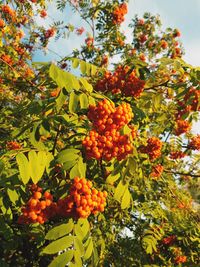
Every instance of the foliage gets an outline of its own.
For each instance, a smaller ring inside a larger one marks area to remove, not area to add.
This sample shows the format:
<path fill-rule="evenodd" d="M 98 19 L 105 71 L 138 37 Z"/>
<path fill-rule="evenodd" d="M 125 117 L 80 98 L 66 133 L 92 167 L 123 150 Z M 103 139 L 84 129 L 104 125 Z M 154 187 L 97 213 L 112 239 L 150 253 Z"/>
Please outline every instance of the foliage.
<path fill-rule="evenodd" d="M 85 30 L 63 22 L 55 22 L 46 29 L 36 23 L 35 15 L 39 14 L 44 20 L 47 15 L 46 8 L 49 1 L 37 0 L 0 1 L 0 67 L 1 88 L 0 92 L 1 114 L 0 208 L 1 266 L 8 266 L 167 266 L 199 266 L 198 250 L 200 237 L 199 219 L 199 195 L 197 190 L 200 175 L 199 170 L 200 137 L 191 133 L 192 123 L 198 119 L 199 111 L 200 81 L 199 68 L 194 68 L 182 59 L 183 51 L 179 38 L 181 33 L 176 29 L 161 30 L 161 22 L 159 17 L 146 13 L 143 18 L 135 17 L 129 26 L 132 31 L 132 39 L 129 44 L 120 26 L 126 16 L 128 5 L 127 1 L 87 1 L 63 0 L 57 1 L 57 8 L 63 11 L 70 6 L 88 25 L 88 35 L 82 46 L 56 63 L 42 62 L 33 62 L 33 56 L 38 49 L 48 49 L 49 42 L 54 36 L 59 45 L 59 38 L 73 34 L 81 35 Z M 118 64 L 109 64 L 117 55 L 121 57 Z"/>

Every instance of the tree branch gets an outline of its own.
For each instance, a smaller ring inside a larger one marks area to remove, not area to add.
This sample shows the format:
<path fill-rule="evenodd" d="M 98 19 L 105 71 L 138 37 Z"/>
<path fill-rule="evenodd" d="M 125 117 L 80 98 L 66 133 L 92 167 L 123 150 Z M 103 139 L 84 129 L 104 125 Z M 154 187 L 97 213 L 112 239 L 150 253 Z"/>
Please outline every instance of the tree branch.
<path fill-rule="evenodd" d="M 164 170 L 164 172 L 174 174 L 176 175 L 189 176 L 196 178 L 199 178 L 200 177 L 200 173 L 198 176 L 198 174 L 186 173 L 179 172 L 168 170 Z"/>

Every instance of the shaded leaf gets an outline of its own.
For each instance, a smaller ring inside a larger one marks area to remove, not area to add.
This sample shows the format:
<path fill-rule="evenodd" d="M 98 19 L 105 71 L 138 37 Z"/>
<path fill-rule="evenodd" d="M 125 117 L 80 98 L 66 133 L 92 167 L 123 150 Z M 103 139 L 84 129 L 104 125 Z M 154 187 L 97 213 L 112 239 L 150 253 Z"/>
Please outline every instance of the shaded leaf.
<path fill-rule="evenodd" d="M 81 109 L 87 109 L 89 105 L 89 103 L 88 98 L 86 94 L 82 93 L 79 97 L 80 105 Z"/>
<path fill-rule="evenodd" d="M 74 237 L 72 236 L 67 236 L 63 237 L 51 243 L 42 250 L 42 253 L 47 254 L 54 254 L 67 248 L 71 246 L 74 240 Z"/>
<path fill-rule="evenodd" d="M 23 183 L 26 184 L 27 184 L 30 178 L 31 174 L 30 166 L 27 158 L 23 153 L 19 153 L 18 155 L 17 153 L 16 160 L 19 168 L 20 176 L 21 178 Z"/>
<path fill-rule="evenodd" d="M 59 163 L 63 163 L 68 161 L 72 161 L 76 160 L 79 156 L 78 154 L 80 151 L 76 149 L 64 149 L 66 150 L 62 150 L 58 155 L 58 161 Z"/>
<path fill-rule="evenodd" d="M 69 110 L 71 113 L 75 112 L 78 106 L 79 98 L 79 96 L 74 93 L 76 92 L 72 91 L 70 94 L 69 101 Z"/>
<path fill-rule="evenodd" d="M 86 260 L 90 258 L 92 254 L 93 250 L 93 243 L 92 238 L 89 238 L 89 241 L 84 255 L 84 259 Z"/>
<path fill-rule="evenodd" d="M 69 250 L 59 255 L 58 257 L 54 258 L 54 260 L 47 266 L 50 267 L 65 267 L 72 259 L 74 255 L 74 251 L 73 250 Z"/>
<path fill-rule="evenodd" d="M 126 185 L 123 184 L 122 181 L 120 181 L 116 189 L 115 190 L 114 198 L 120 202 L 123 195 L 126 189 Z"/>
<path fill-rule="evenodd" d="M 127 187 L 122 198 L 121 207 L 123 209 L 125 209 L 129 207 L 130 205 L 131 196 L 129 191 Z"/>
<path fill-rule="evenodd" d="M 74 226 L 73 221 L 71 218 L 70 221 L 66 224 L 62 224 L 58 226 L 57 226 L 52 229 L 46 234 L 45 239 L 50 240 L 55 240 L 65 235 L 69 234 L 72 230 Z"/>

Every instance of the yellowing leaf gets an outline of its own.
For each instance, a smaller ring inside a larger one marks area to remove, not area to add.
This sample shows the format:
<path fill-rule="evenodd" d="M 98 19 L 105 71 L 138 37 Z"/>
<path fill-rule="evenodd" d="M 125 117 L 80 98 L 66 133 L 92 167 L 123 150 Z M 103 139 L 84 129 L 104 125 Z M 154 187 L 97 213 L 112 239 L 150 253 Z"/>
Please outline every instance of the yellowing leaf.
<path fill-rule="evenodd" d="M 129 208 L 130 204 L 131 196 L 129 191 L 127 187 L 122 198 L 121 207 L 123 209 Z"/>
<path fill-rule="evenodd" d="M 19 153 L 18 155 L 17 153 L 16 160 L 19 168 L 20 176 L 21 178 L 23 183 L 26 184 L 27 184 L 30 178 L 31 174 L 31 170 L 30 165 L 27 158 L 23 153 Z"/>

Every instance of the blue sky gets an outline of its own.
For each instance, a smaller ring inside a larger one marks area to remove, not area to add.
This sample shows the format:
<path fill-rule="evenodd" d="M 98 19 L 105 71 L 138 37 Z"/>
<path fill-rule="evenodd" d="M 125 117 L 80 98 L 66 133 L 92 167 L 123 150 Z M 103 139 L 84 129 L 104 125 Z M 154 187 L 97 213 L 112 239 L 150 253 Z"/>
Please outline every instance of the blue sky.
<path fill-rule="evenodd" d="M 145 12 L 149 12 L 155 15 L 159 14 L 163 25 L 163 30 L 168 27 L 177 28 L 181 31 L 181 40 L 185 49 L 185 53 L 184 60 L 194 66 L 200 66 L 200 4 L 200 0 L 129 0 L 128 14 L 126 16 L 126 20 L 122 26 L 123 30 L 127 33 L 127 38 L 130 34 L 127 26 L 136 14 L 141 18 Z M 83 43 L 86 36 L 85 32 L 82 37 L 72 34 L 70 39 L 61 39 L 57 42 L 51 41 L 49 47 L 50 49 L 63 57 L 67 55 L 75 48 L 79 48 L 81 43 Z M 53 3 L 49 6 L 48 13 L 50 17 L 61 20 L 66 21 L 66 24 L 70 22 L 72 24 L 77 27 L 82 26 L 86 28 L 88 26 L 81 21 L 79 16 L 72 13 L 70 9 L 66 9 L 64 13 L 60 13 L 56 8 L 54 0 Z M 34 61 L 55 61 L 59 59 L 57 55 L 50 51 L 49 50 L 45 57 L 42 50 L 35 55 Z M 50 21 L 52 22 L 51 18 L 43 19 L 39 17 L 37 19 L 38 24 L 46 26 L 47 29 Z M 200 121 L 194 125 L 193 130 L 194 133 L 199 133 Z"/>
<path fill-rule="evenodd" d="M 196 66 L 200 66 L 200 5 L 200 0 L 130 0 L 129 9 L 129 17 L 133 14 L 137 14 L 141 16 L 146 11 L 150 12 L 153 14 L 159 14 L 163 23 L 163 28 L 169 27 L 181 29 L 180 30 L 182 34 L 181 37 L 186 54 L 184 58 L 187 62 L 191 64 Z"/>
<path fill-rule="evenodd" d="M 200 66 L 200 17 L 199 19 L 200 11 L 200 0 L 130 0 L 128 9 L 129 11 L 127 16 L 126 14 L 126 21 L 123 25 L 122 28 L 126 30 L 128 36 L 127 27 L 126 27 L 135 14 L 142 16 L 145 12 L 149 12 L 155 15 L 159 14 L 163 23 L 163 30 L 167 27 L 178 28 L 181 32 L 181 39 L 185 48 L 186 55 L 185 53 L 184 59 L 189 63 L 195 66 Z M 80 43 L 84 41 L 85 35 L 83 37 L 79 37 L 74 34 L 72 34 L 71 38 L 67 39 L 60 40 L 56 43 L 51 41 L 49 48 L 62 56 L 64 56 L 73 50 L 72 49 L 80 47 Z M 81 26 L 87 26 L 80 20 L 79 16 L 73 14 L 69 8 L 63 14 L 56 10 L 55 4 L 51 4 L 48 9 L 48 13 L 51 17 L 65 21 L 74 25 L 78 27 Z M 36 54 L 35 59 L 36 61 L 47 60 L 55 60 L 59 58 L 50 51 L 44 58 L 43 52 L 41 51 Z M 46 25 L 47 29 L 49 23 L 52 19 L 42 19 L 38 18 L 37 20 L 39 25 Z"/>

